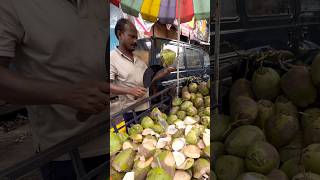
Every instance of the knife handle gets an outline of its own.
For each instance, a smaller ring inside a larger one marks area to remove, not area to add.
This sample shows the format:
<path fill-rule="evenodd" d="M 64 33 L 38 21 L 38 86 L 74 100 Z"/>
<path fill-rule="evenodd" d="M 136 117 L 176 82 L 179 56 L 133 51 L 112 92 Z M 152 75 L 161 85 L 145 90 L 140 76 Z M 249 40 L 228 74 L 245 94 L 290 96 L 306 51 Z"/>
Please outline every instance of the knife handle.
<path fill-rule="evenodd" d="M 77 120 L 81 122 L 83 122 L 90 118 L 90 116 L 93 114 L 81 112 L 78 112 L 76 115 Z"/>

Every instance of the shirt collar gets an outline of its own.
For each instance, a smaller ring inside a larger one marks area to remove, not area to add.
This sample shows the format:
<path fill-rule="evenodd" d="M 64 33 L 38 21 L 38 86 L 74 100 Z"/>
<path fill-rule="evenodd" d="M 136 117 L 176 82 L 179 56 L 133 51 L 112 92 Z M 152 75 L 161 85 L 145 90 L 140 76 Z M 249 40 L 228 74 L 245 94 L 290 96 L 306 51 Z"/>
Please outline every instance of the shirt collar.
<path fill-rule="evenodd" d="M 116 53 L 117 52 L 123 57 L 127 60 L 131 62 L 132 62 L 131 58 L 130 58 L 123 53 L 122 53 L 118 47 L 117 45 L 116 49 Z M 133 63 L 136 63 L 136 58 L 133 54 Z"/>

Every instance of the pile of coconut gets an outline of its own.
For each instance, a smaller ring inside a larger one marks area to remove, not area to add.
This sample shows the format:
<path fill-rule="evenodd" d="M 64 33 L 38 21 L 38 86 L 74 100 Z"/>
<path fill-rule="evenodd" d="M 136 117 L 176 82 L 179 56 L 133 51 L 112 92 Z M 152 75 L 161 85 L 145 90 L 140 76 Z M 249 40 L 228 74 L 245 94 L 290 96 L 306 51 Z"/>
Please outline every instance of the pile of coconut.
<path fill-rule="evenodd" d="M 210 86 L 208 82 L 192 82 L 181 89 L 181 97 L 175 97 L 172 101 L 172 108 L 168 114 L 163 113 L 158 108 L 154 108 L 148 116 L 142 118 L 140 124 L 136 124 L 130 127 L 128 133 L 110 133 L 110 145 L 111 163 L 110 172 L 112 180 L 146 180 L 182 180 L 199 179 L 206 180 L 210 179 L 210 98 L 209 93 Z"/>
<path fill-rule="evenodd" d="M 232 85 L 229 96 L 230 112 L 230 116 L 224 115 L 220 115 L 218 120 L 214 120 L 214 125 L 212 134 L 214 142 L 212 142 L 213 150 L 214 176 L 220 180 L 262 180 L 266 179 L 273 180 L 320 180 L 320 109 L 319 102 L 320 74 L 320 54 L 315 57 L 312 65 L 294 65 L 289 68 L 287 72 L 281 74 L 276 70 L 269 67 L 262 66 L 255 71 L 250 81 L 244 78 L 236 80 Z"/>

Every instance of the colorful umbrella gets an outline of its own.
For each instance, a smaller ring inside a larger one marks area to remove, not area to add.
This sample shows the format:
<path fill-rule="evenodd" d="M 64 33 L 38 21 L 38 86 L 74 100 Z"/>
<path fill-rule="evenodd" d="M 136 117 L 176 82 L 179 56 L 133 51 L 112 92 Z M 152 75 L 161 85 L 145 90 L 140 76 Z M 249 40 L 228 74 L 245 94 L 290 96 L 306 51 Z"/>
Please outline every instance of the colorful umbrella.
<path fill-rule="evenodd" d="M 159 21 L 160 23 L 167 24 L 172 24 L 175 19 L 180 19 L 180 22 L 183 23 L 191 21 L 193 18 L 196 20 L 210 19 L 210 0 L 121 0 L 120 4 L 123 11 L 128 14 L 133 16 L 138 17 L 140 12 L 143 19 L 153 22 Z M 112 3 L 117 4 L 117 0 L 113 0 Z M 180 6 L 177 5 L 180 1 Z M 178 11 L 180 7 L 180 12 Z"/>

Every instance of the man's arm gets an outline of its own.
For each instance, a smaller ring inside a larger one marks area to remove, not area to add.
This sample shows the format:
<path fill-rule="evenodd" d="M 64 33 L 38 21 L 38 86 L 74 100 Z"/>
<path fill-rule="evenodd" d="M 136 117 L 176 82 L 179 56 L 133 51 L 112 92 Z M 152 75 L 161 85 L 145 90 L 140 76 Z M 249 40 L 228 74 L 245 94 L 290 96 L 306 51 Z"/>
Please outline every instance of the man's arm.
<path fill-rule="evenodd" d="M 117 95 L 124 95 L 128 94 L 133 96 L 136 97 L 140 97 L 145 95 L 146 91 L 146 89 L 142 87 L 138 87 L 128 88 L 117 85 L 113 84 L 115 83 L 110 83 L 110 93 Z"/>
<path fill-rule="evenodd" d="M 74 84 L 63 83 L 59 83 L 24 77 L 15 73 L 11 72 L 8 68 L 8 64 L 13 59 L 6 57 L 0 57 L 0 99 L 4 100 L 10 103 L 21 104 L 35 105 L 50 104 L 61 104 L 70 106 L 78 110 L 83 112 L 96 113 L 100 112 L 106 109 L 107 99 L 107 82 L 94 82 Z"/>
<path fill-rule="evenodd" d="M 169 75 L 171 72 L 175 71 L 177 70 L 173 67 L 169 67 L 165 69 L 160 71 L 157 73 L 156 74 L 152 80 L 152 83 L 161 79 Z"/>

